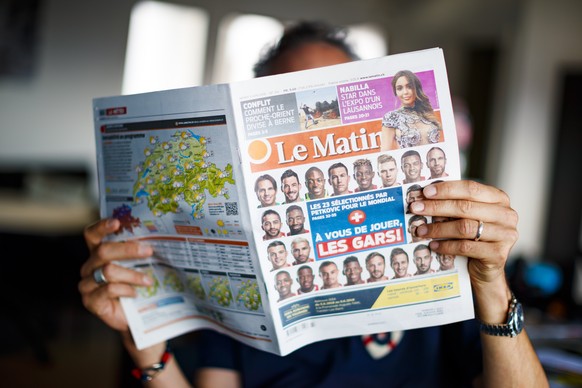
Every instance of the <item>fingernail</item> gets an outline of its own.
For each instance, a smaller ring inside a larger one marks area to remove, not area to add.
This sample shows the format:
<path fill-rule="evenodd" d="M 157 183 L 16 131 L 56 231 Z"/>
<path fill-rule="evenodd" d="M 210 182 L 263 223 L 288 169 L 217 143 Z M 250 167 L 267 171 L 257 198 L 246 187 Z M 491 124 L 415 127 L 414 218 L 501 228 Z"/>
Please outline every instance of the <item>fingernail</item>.
<path fill-rule="evenodd" d="M 435 186 L 431 185 L 426 186 L 423 191 L 425 197 L 432 197 L 436 195 L 437 194 L 437 190 Z"/>
<path fill-rule="evenodd" d="M 411 206 L 411 210 L 416 211 L 423 211 L 425 207 L 424 204 L 424 203 L 416 201 L 409 206 Z"/>
<path fill-rule="evenodd" d="M 111 228 L 115 226 L 117 221 L 115 218 L 109 218 L 106 223 L 106 226 L 109 228 Z"/>
<path fill-rule="evenodd" d="M 143 243 L 139 243 L 138 248 L 138 254 L 141 255 L 145 255 L 150 256 L 153 254 L 153 250 L 151 246 L 147 244 Z"/>
<path fill-rule="evenodd" d="M 429 244 L 429 246 L 431 250 L 435 250 L 438 249 L 439 245 L 440 245 L 438 241 L 431 241 Z"/>
<path fill-rule="evenodd" d="M 150 286 L 154 284 L 153 280 L 148 276 L 143 276 L 143 280 L 142 278 L 144 284 L 148 286 Z"/>
<path fill-rule="evenodd" d="M 425 225 L 421 225 L 416 228 L 416 235 L 420 237 L 426 235 L 428 232 L 428 227 Z"/>

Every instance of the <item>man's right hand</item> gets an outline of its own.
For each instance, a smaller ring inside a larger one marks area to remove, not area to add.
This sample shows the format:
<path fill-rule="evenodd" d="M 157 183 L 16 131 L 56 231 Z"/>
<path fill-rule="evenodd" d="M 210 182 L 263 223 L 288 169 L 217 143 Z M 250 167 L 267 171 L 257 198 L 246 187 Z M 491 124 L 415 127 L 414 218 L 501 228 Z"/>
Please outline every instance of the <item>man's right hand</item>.
<path fill-rule="evenodd" d="M 124 332 L 128 332 L 128 323 L 120 304 L 119 297 L 132 297 L 136 296 L 135 286 L 149 286 L 153 284 L 153 279 L 137 271 L 128 269 L 113 263 L 113 261 L 128 260 L 140 258 L 147 258 L 153 254 L 153 249 L 146 244 L 137 241 L 119 242 L 104 241 L 106 236 L 119 230 L 121 225 L 118 219 L 103 219 L 86 227 L 84 233 L 84 237 L 90 253 L 89 257 L 80 270 L 81 279 L 78 285 L 84 306 L 91 312 L 112 328 Z M 103 269 L 103 274 L 108 281 L 104 284 L 97 284 L 93 277 L 94 270 L 100 267 Z"/>

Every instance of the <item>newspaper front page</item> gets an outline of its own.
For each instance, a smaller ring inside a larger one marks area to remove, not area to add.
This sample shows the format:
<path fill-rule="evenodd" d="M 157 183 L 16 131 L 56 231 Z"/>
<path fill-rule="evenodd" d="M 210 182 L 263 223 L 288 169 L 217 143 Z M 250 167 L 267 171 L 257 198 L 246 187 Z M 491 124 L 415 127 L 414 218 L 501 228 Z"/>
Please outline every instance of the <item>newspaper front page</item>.
<path fill-rule="evenodd" d="M 474 317 L 466 257 L 439 257 L 428 248 L 428 240 L 419 240 L 411 233 L 419 224 L 441 221 L 414 216 L 407 211 L 409 202 L 419 198 L 423 187 L 438 180 L 460 179 L 458 146 L 444 60 L 439 48 L 234 83 L 94 99 L 101 215 L 120 219 L 124 228 L 114 239 L 141 239 L 154 246 L 155 254 L 150 258 L 122 264 L 153 276 L 156 285 L 138 289 L 138 297 L 121 299 L 136 344 L 140 348 L 201 328 L 212 328 L 252 346 L 283 356 L 305 345 L 325 339 L 439 325 Z M 422 101 L 424 111 L 413 110 L 410 101 Z"/>

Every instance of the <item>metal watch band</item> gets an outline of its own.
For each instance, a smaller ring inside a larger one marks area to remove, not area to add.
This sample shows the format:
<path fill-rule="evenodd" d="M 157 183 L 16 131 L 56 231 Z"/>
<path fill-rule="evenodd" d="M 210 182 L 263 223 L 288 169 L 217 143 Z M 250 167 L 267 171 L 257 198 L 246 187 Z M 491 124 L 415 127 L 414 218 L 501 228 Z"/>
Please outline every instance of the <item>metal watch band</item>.
<path fill-rule="evenodd" d="M 523 310 L 520 303 L 512 292 L 511 295 L 511 299 L 509 303 L 507 323 L 503 324 L 491 324 L 480 321 L 480 330 L 486 334 L 496 336 L 516 337 L 522 331 L 524 318 L 523 315 Z"/>

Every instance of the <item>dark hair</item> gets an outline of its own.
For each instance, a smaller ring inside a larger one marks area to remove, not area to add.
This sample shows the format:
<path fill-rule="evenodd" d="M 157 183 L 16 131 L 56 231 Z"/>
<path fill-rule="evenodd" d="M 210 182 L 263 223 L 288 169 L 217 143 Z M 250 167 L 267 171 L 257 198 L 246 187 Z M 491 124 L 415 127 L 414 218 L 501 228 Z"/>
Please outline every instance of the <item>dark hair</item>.
<path fill-rule="evenodd" d="M 277 184 L 274 178 L 268 174 L 265 174 L 258 177 L 255 183 L 254 190 L 256 193 L 259 189 L 259 188 L 258 184 L 262 181 L 267 180 L 271 182 L 275 190 L 277 190 Z"/>
<path fill-rule="evenodd" d="M 258 62 L 254 65 L 253 70 L 256 77 L 271 75 L 271 69 L 273 65 L 281 55 L 287 51 L 298 47 L 307 43 L 319 42 L 328 44 L 337 48 L 343 51 L 353 60 L 359 59 L 352 49 L 346 42 L 347 33 L 345 28 L 330 25 L 321 21 L 300 21 L 286 28 L 281 38 L 274 44 L 264 50 Z"/>

